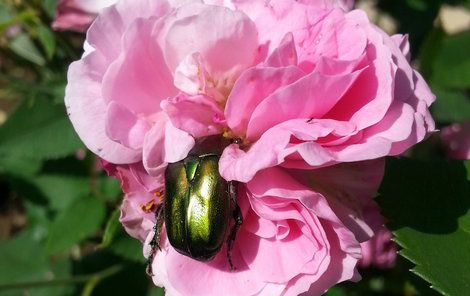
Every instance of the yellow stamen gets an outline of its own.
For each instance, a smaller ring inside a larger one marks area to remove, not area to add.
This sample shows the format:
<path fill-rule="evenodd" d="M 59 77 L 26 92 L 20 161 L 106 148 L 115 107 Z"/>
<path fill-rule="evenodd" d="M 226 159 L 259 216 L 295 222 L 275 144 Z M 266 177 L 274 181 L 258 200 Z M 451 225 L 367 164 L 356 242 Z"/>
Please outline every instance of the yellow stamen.
<path fill-rule="evenodd" d="M 143 212 L 147 213 L 151 213 L 155 211 L 156 207 L 156 203 L 154 199 L 151 199 L 151 200 L 146 203 L 145 203 L 140 206 Z"/>

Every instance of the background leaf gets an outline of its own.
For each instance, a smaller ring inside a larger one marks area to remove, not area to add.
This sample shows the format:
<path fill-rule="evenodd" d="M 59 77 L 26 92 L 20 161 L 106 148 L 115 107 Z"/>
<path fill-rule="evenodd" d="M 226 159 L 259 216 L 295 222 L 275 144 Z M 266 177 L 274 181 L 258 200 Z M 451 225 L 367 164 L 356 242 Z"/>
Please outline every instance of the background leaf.
<path fill-rule="evenodd" d="M 417 265 L 412 271 L 430 282 L 433 288 L 446 295 L 462 295 L 463 291 L 470 291 L 470 225 L 470 184 L 467 178 L 467 172 L 462 162 L 452 161 L 444 161 L 424 162 L 408 159 L 396 159 L 390 158 L 387 162 L 385 179 L 382 184 L 378 201 L 389 221 L 388 225 L 395 235 L 397 243 L 403 247 L 401 254 Z"/>
<path fill-rule="evenodd" d="M 78 243 L 82 240 L 94 234 L 99 228 L 105 216 L 105 207 L 103 202 L 97 199 L 89 197 L 82 197 L 66 209 L 60 212 L 54 221 L 51 227 L 49 236 L 47 241 L 46 250 L 47 254 L 53 254 L 58 252 L 67 250 L 74 245 Z"/>
<path fill-rule="evenodd" d="M 38 33 L 38 38 L 45 52 L 48 59 L 50 60 L 53 56 L 55 52 L 56 45 L 56 41 L 53 34 L 50 29 L 45 26 L 40 26 L 39 25 L 37 35 Z"/>
<path fill-rule="evenodd" d="M 463 122 L 470 119 L 470 101 L 464 91 L 456 90 L 449 90 L 435 89 L 435 93 L 438 99 L 432 106 L 433 113 L 435 119 L 441 122 L 449 123 L 458 122 Z"/>
<path fill-rule="evenodd" d="M 70 287 L 64 286 L 46 286 L 39 289 L 35 288 L 12 289 L 4 290 L 4 285 L 18 284 L 29 281 L 43 281 L 52 280 L 58 277 L 65 277 L 70 274 L 71 268 L 70 264 L 68 260 L 58 260 L 50 261 L 43 253 L 43 247 L 33 233 L 28 231 L 20 234 L 6 242 L 0 243 L 0 296 L 30 295 L 35 296 L 45 295 L 50 296 L 70 294 Z"/>
<path fill-rule="evenodd" d="M 116 209 L 111 215 L 106 225 L 104 232 L 102 241 L 100 247 L 105 248 L 109 246 L 114 240 L 117 235 L 121 233 L 121 227 L 119 220 L 120 210 Z"/>
<path fill-rule="evenodd" d="M 37 48 L 30 36 L 25 33 L 19 33 L 10 43 L 10 49 L 19 56 L 27 60 L 40 66 L 42 66 L 45 64 L 45 60 L 41 53 Z"/>
<path fill-rule="evenodd" d="M 49 205 L 52 210 L 58 210 L 58 211 L 67 209 L 70 205 L 78 199 L 88 195 L 90 190 L 87 178 L 58 175 L 43 175 L 40 176 L 33 179 L 33 182 L 49 201 Z"/>
<path fill-rule="evenodd" d="M 430 82 L 432 85 L 437 86 L 451 88 L 470 88 L 470 55 L 468 54 L 470 51 L 470 31 L 466 31 L 459 34 L 447 37 L 443 39 L 441 46 L 433 61 L 433 70 Z"/>
<path fill-rule="evenodd" d="M 46 159 L 63 157 L 72 153 L 83 146 L 74 131 L 65 113 L 65 107 L 51 104 L 45 100 L 41 99 L 36 99 L 32 105 L 25 103 L 21 104 L 0 128 L 0 157 Z"/>

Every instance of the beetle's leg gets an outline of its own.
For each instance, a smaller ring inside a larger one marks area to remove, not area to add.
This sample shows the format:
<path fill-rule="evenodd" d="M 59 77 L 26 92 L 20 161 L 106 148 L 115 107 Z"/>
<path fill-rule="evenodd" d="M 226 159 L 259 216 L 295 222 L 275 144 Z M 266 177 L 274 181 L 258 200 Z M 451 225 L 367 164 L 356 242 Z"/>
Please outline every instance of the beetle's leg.
<path fill-rule="evenodd" d="M 160 243 L 159 245 L 161 232 L 163 226 L 164 218 L 163 204 L 157 208 L 157 209 L 155 213 L 156 218 L 156 222 L 153 228 L 155 232 L 153 237 L 151 241 L 150 240 L 151 251 L 147 259 L 147 265 L 146 272 L 149 276 L 153 276 L 152 263 L 157 249 L 161 251 Z"/>
<path fill-rule="evenodd" d="M 232 253 L 233 244 L 235 240 L 237 233 L 243 222 L 243 219 L 240 208 L 237 203 L 236 197 L 237 195 L 237 183 L 232 181 L 228 183 L 230 197 L 234 206 L 233 215 L 233 219 L 236 221 L 230 232 L 227 243 L 227 258 L 230 266 L 230 270 L 233 271 L 235 270 L 231 257 Z"/>

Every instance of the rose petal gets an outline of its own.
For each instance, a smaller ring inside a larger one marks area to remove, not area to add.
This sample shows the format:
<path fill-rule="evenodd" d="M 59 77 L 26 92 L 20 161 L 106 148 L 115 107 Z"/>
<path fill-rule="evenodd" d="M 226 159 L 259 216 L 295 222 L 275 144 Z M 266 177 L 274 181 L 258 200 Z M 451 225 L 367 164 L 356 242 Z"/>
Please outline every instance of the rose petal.
<path fill-rule="evenodd" d="M 146 132 L 149 130 L 150 126 L 145 120 L 137 117 L 134 113 L 117 103 L 111 102 L 108 106 L 106 114 L 106 118 L 105 127 L 107 136 L 112 140 L 132 149 L 141 149 Z"/>
<path fill-rule="evenodd" d="M 273 93 L 258 105 L 254 111 L 249 122 L 247 130 L 247 138 L 251 140 L 259 138 L 263 132 L 270 127 L 282 122 L 292 119 L 299 118 L 320 118 L 330 110 L 342 97 L 360 75 L 362 71 L 358 71 L 349 74 L 334 76 L 327 76 L 317 72 L 313 72 L 288 86 Z"/>
<path fill-rule="evenodd" d="M 93 52 L 79 61 L 72 63 L 69 68 L 68 77 L 69 82 L 66 88 L 65 103 L 69 117 L 77 133 L 88 148 L 103 159 L 116 164 L 137 162 L 141 159 L 141 155 L 138 150 L 128 148 L 108 138 L 105 131 L 106 113 L 106 106 L 102 98 L 100 90 L 100 77 L 96 70 L 102 69 L 101 59 L 102 59 L 101 53 Z M 86 88 L 82 87 L 85 83 Z"/>
<path fill-rule="evenodd" d="M 227 102 L 225 110 L 225 116 L 227 120 L 227 124 L 235 134 L 242 135 L 246 133 L 247 128 L 250 117 L 258 104 L 277 89 L 290 84 L 297 80 L 304 75 L 302 71 L 296 67 L 290 66 L 291 67 L 273 68 L 269 67 L 255 68 L 250 69 L 244 72 L 237 81 L 232 90 Z M 244 109 L 244 113 L 239 111 Z"/>
<path fill-rule="evenodd" d="M 270 67 L 278 67 L 297 66 L 297 54 L 293 37 L 292 33 L 287 33 L 282 40 L 278 48 L 273 51 L 266 61 L 264 65 Z"/>
<path fill-rule="evenodd" d="M 195 138 L 203 137 L 220 133 L 223 129 L 224 115 L 221 109 L 214 101 L 207 97 L 202 95 L 190 96 L 183 94 L 181 94 L 170 100 L 162 102 L 161 107 L 168 115 L 173 125 L 177 128 L 185 131 L 190 134 Z"/>
<path fill-rule="evenodd" d="M 217 78 L 226 77 L 225 73 L 233 73 L 250 65 L 254 62 L 257 52 L 257 33 L 253 23 L 248 17 L 239 11 L 233 11 L 224 7 L 216 6 L 199 6 L 197 4 L 182 6 L 177 13 L 183 16 L 188 15 L 174 21 L 171 25 L 166 34 L 165 52 L 165 57 L 171 70 L 175 70 L 177 66 L 187 55 L 198 52 L 207 63 L 206 68 L 212 76 Z M 198 14 L 191 13 L 196 9 Z"/>
<path fill-rule="evenodd" d="M 167 163 L 170 162 L 176 162 L 186 157 L 189 151 L 191 150 L 195 143 L 194 139 L 187 133 L 174 127 L 165 115 L 161 115 L 146 136 L 143 147 L 143 165 L 148 173 L 153 176 L 157 176 L 163 173 Z"/>
<path fill-rule="evenodd" d="M 160 101 L 176 95 L 177 91 L 173 84 L 173 79 L 169 70 L 166 66 L 161 49 L 154 41 L 152 36 L 152 32 L 155 22 L 139 19 L 134 22 L 128 29 L 123 37 L 123 42 L 121 54 L 109 67 L 103 79 L 103 96 L 108 102 L 114 101 L 124 106 L 137 114 L 151 114 L 158 111 Z"/>

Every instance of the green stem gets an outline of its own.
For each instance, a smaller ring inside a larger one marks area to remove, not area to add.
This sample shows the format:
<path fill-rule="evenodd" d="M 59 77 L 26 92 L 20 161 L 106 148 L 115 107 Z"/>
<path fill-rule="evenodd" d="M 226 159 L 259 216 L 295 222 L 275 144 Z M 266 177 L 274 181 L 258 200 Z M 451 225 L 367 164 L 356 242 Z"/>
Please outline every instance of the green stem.
<path fill-rule="evenodd" d="M 90 280 L 98 281 L 113 275 L 117 273 L 123 269 L 123 265 L 113 265 L 113 266 L 98 272 L 92 274 L 75 276 L 75 277 L 60 279 L 41 281 L 34 281 L 21 283 L 5 284 L 0 284 L 0 291 L 4 290 L 23 289 L 36 288 L 41 287 L 54 286 L 67 285 L 86 282 Z"/>

